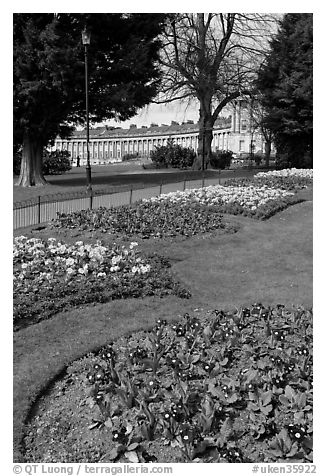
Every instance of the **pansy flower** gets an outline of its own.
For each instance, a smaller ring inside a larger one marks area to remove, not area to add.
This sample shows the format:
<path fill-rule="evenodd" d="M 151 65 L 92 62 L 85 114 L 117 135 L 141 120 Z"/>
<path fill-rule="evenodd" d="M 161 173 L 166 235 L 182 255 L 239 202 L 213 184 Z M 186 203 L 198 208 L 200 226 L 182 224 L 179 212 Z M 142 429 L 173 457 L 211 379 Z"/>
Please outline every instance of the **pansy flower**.
<path fill-rule="evenodd" d="M 296 366 L 296 364 L 295 360 L 291 359 L 288 363 L 285 363 L 284 368 L 285 372 L 289 373 L 294 371 Z"/>
<path fill-rule="evenodd" d="M 120 429 L 116 429 L 112 431 L 112 437 L 113 441 L 114 441 L 121 444 L 126 444 L 128 440 L 128 438 L 126 434 L 126 430 L 127 431 L 125 427 L 121 427 Z"/>
<path fill-rule="evenodd" d="M 167 320 L 163 319 L 158 319 L 156 322 L 157 327 L 165 327 L 167 324 Z"/>
<path fill-rule="evenodd" d="M 249 308 L 244 308 L 242 311 L 242 317 L 245 318 L 249 318 L 251 316 L 251 312 Z"/>
<path fill-rule="evenodd" d="M 297 353 L 300 355 L 307 356 L 309 354 L 309 350 L 304 346 L 301 346 L 297 348 Z"/>
<path fill-rule="evenodd" d="M 155 463 L 157 461 L 157 457 L 154 455 L 150 454 L 145 450 L 143 451 L 142 452 L 142 458 L 143 458 L 145 463 Z"/>
<path fill-rule="evenodd" d="M 220 451 L 220 456 L 221 458 L 226 460 L 230 463 L 241 463 L 243 462 L 243 458 L 241 453 L 239 449 L 235 448 L 222 448 Z"/>
<path fill-rule="evenodd" d="M 109 346 L 101 350 L 100 354 L 100 358 L 101 358 L 104 360 L 114 361 L 116 356 L 115 352 L 113 348 L 114 347 Z"/>
<path fill-rule="evenodd" d="M 276 386 L 275 387 L 279 388 L 286 387 L 284 386 L 288 383 L 287 382 L 282 376 L 276 376 L 278 377 L 273 377 L 271 380 L 272 385 Z"/>
<path fill-rule="evenodd" d="M 215 365 L 214 363 L 202 362 L 201 365 L 202 363 L 202 368 L 208 373 L 209 373 L 214 369 Z"/>
<path fill-rule="evenodd" d="M 177 357 L 173 355 L 171 356 L 167 356 L 166 358 L 166 362 L 168 366 L 169 364 L 172 368 L 176 369 L 180 367 L 182 363 L 180 359 Z"/>
<path fill-rule="evenodd" d="M 185 423 L 181 425 L 180 431 L 180 435 L 182 439 L 182 441 L 186 444 L 190 444 L 193 442 L 194 438 L 194 431 L 192 427 L 189 424 Z"/>
<path fill-rule="evenodd" d="M 105 372 L 102 368 L 95 371 L 97 372 L 94 373 L 94 377 L 96 381 L 103 381 L 105 377 Z"/>
<path fill-rule="evenodd" d="M 95 382 L 95 376 L 93 372 L 88 372 L 86 376 L 87 380 L 90 384 L 94 384 Z"/>
<path fill-rule="evenodd" d="M 284 363 L 281 357 L 277 356 L 271 356 L 271 358 L 270 358 L 273 364 L 277 366 L 278 367 L 279 367 L 283 366 Z"/>
<path fill-rule="evenodd" d="M 296 441 L 300 442 L 306 437 L 307 433 L 305 427 L 298 425 L 290 424 L 286 427 L 291 438 L 295 440 Z"/>
<path fill-rule="evenodd" d="M 286 332 L 284 330 L 280 329 L 275 329 L 273 330 L 272 331 L 272 335 L 276 340 L 281 341 L 285 340 Z"/>
<path fill-rule="evenodd" d="M 254 303 L 252 307 L 251 314 L 254 317 L 258 317 L 260 315 L 260 311 L 262 307 L 262 304 L 260 303 Z"/>
<path fill-rule="evenodd" d="M 185 336 L 186 332 L 186 327 L 181 324 L 177 326 L 175 326 L 175 331 L 177 336 L 180 337 Z"/>

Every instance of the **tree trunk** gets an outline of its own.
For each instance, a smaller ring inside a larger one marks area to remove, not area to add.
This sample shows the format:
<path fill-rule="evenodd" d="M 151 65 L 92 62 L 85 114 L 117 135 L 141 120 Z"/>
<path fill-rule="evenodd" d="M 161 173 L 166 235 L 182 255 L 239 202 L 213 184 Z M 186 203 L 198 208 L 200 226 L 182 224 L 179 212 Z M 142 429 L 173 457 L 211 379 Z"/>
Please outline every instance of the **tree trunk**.
<path fill-rule="evenodd" d="M 269 164 L 271 152 L 271 141 L 266 141 L 265 150 L 265 166 L 268 167 L 269 167 Z"/>
<path fill-rule="evenodd" d="M 42 169 L 42 152 L 43 148 L 42 144 L 37 141 L 32 139 L 28 133 L 25 133 L 24 137 L 22 155 L 20 174 L 17 184 L 23 187 L 38 186 L 46 184 L 46 181 L 43 176 Z"/>
<path fill-rule="evenodd" d="M 211 146 L 213 135 L 213 129 L 214 121 L 210 110 L 210 106 L 201 103 L 200 107 L 199 130 L 198 141 L 197 158 L 195 159 L 193 168 L 197 170 L 201 170 L 206 169 L 210 161 L 212 151 L 211 150 Z"/>

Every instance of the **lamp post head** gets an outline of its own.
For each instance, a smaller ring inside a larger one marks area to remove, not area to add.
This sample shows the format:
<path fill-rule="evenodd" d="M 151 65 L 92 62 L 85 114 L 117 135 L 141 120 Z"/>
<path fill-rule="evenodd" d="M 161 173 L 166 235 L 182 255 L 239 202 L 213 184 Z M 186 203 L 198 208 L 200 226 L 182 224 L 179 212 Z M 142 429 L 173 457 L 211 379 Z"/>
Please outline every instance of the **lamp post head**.
<path fill-rule="evenodd" d="M 90 31 L 89 31 L 86 26 L 82 32 L 82 44 L 84 45 L 88 45 L 90 44 L 90 40 L 91 36 Z"/>

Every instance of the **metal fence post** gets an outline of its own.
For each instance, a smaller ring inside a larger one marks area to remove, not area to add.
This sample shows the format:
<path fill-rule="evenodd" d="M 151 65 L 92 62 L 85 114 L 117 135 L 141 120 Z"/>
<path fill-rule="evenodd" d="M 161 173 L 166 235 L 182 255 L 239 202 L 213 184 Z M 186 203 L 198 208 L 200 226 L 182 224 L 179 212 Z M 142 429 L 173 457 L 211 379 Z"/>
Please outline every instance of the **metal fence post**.
<path fill-rule="evenodd" d="M 89 199 L 90 197 L 89 206 L 90 210 L 94 209 L 93 208 L 93 192 L 91 188 L 90 192 L 90 196 Z"/>
<path fill-rule="evenodd" d="M 163 194 L 162 193 L 162 188 L 163 184 L 161 180 L 159 192 L 159 195 Z"/>
<path fill-rule="evenodd" d="M 130 189 L 130 198 L 129 203 L 132 204 L 132 186 Z"/>
<path fill-rule="evenodd" d="M 41 222 L 41 197 L 39 194 L 38 199 L 38 224 L 42 223 Z"/>

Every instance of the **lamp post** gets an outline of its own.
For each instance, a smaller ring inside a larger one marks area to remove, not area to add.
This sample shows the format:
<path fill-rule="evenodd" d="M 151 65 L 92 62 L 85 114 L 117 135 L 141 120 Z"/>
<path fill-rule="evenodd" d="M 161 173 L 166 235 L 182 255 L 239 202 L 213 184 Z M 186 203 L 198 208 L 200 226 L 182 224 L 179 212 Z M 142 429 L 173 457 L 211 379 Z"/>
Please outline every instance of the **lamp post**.
<path fill-rule="evenodd" d="M 90 159 L 89 146 L 89 103 L 88 80 L 88 47 L 90 43 L 90 33 L 85 26 L 82 32 L 82 43 L 85 49 L 85 83 L 86 105 L 86 148 L 87 152 L 86 173 L 87 191 L 91 193 L 92 192 L 91 171 Z"/>

